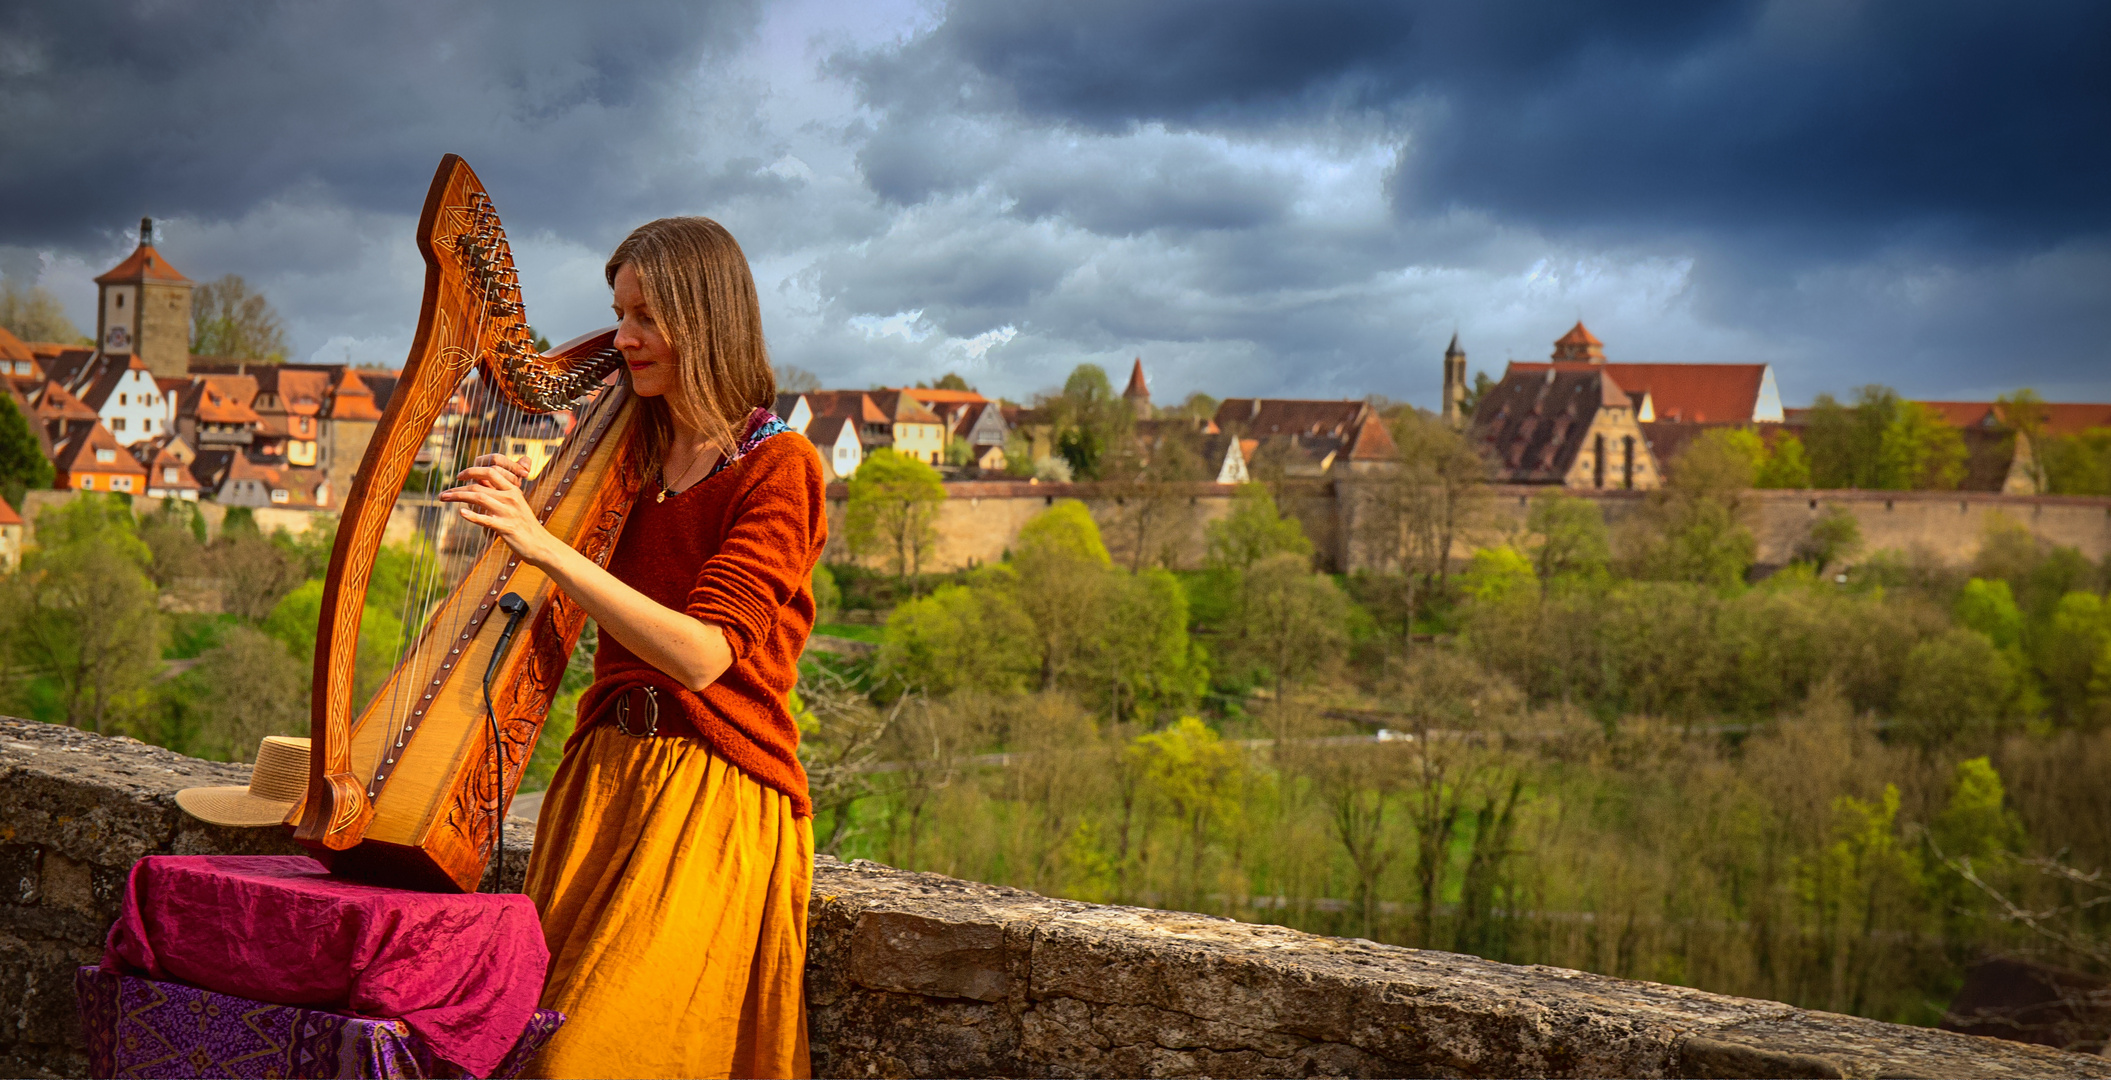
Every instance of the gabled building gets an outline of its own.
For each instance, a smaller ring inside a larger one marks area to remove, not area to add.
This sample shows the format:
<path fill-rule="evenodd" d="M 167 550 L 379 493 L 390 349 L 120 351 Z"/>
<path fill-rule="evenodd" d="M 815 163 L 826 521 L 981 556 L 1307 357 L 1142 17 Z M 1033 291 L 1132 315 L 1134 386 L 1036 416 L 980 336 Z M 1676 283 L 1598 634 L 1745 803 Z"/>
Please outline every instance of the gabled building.
<path fill-rule="evenodd" d="M 863 448 L 858 436 L 858 425 L 855 417 L 832 415 L 811 419 L 802 433 L 812 442 L 822 461 L 825 482 L 850 479 L 863 460 Z"/>
<path fill-rule="evenodd" d="M 38 374 L 38 356 L 32 345 L 23 341 L 4 328 L 0 326 L 0 373 L 14 378 L 35 378 Z"/>
<path fill-rule="evenodd" d="M 176 401 L 175 433 L 201 453 L 214 448 L 238 447 L 246 450 L 254 445 L 262 419 L 251 406 L 258 392 L 257 378 L 247 375 L 206 374 L 192 378 L 190 385 Z"/>
<path fill-rule="evenodd" d="M 888 423 L 891 448 L 896 452 L 935 466 L 943 462 L 948 433 L 946 421 L 906 390 L 880 390 L 867 395 Z"/>
<path fill-rule="evenodd" d="M 1548 370 L 1575 371 L 1603 369 L 1631 399 L 1639 423 L 1781 423 L 1785 419 L 1782 401 L 1771 365 L 1730 363 L 1625 363 L 1608 361 L 1601 341 L 1580 322 L 1556 341 L 1549 362 L 1511 362 L 1507 370 L 1535 376 Z"/>
<path fill-rule="evenodd" d="M 173 402 L 165 395 L 157 378 L 136 354 L 104 354 L 74 372 L 66 388 L 94 413 L 120 444 L 128 446 L 170 433 L 174 413 Z"/>
<path fill-rule="evenodd" d="M 189 463 L 195 456 L 179 438 L 169 435 L 135 444 L 131 448 L 133 455 L 146 469 L 146 494 L 153 497 L 195 501 L 201 496 L 201 486 L 190 471 Z"/>
<path fill-rule="evenodd" d="M 43 431 L 46 440 L 54 447 L 69 440 L 76 431 L 85 426 L 95 426 L 101 422 L 98 414 L 56 382 L 48 382 L 37 394 L 33 401 L 31 418 Z"/>
<path fill-rule="evenodd" d="M 145 493 L 147 470 L 99 422 L 77 426 L 55 453 L 55 488 L 133 494 Z"/>
<path fill-rule="evenodd" d="M 252 447 L 255 453 L 283 457 L 290 466 L 311 467 L 318 464 L 323 412 L 331 390 L 330 372 L 306 366 L 258 365 L 252 369 L 258 390 L 250 405 L 259 418 Z"/>
<path fill-rule="evenodd" d="M 1637 415 L 1632 397 L 1603 366 L 1556 369 L 1547 365 L 1511 365 L 1501 382 L 1483 394 L 1473 413 L 1467 439 L 1487 457 L 1500 483 L 1553 485 L 1577 489 L 1653 489 L 1661 484 L 1661 473 Z"/>
<path fill-rule="evenodd" d="M 243 453 L 233 453 L 221 478 L 215 497 L 223 506 L 276 507 L 313 510 L 330 506 L 330 491 L 327 477 L 318 469 L 283 466 L 268 459 L 260 460 Z"/>
<path fill-rule="evenodd" d="M 1233 398 L 1222 401 L 1212 419 L 1217 429 L 1246 441 L 1245 468 L 1267 475 L 1318 477 L 1341 472 L 1356 473 L 1390 466 L 1397 457 L 1397 449 L 1382 419 L 1367 401 Z"/>

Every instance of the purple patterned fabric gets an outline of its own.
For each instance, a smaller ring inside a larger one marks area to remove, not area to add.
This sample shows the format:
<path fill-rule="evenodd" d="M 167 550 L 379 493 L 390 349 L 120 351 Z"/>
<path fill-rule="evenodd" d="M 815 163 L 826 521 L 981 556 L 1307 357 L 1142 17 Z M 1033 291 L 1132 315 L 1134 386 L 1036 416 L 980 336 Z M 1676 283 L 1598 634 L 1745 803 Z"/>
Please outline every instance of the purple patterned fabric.
<path fill-rule="evenodd" d="M 87 965 L 77 970 L 76 983 L 91 1066 L 99 1078 L 210 1077 L 251 1078 L 465 1078 L 471 1075 L 434 1054 L 402 1021 L 355 1018 L 319 1010 L 269 1004 L 210 992 L 181 984 L 116 974 Z M 564 1021 L 562 1013 L 537 1010 L 511 1050 L 490 1075 L 494 1078 L 516 1078 Z"/>

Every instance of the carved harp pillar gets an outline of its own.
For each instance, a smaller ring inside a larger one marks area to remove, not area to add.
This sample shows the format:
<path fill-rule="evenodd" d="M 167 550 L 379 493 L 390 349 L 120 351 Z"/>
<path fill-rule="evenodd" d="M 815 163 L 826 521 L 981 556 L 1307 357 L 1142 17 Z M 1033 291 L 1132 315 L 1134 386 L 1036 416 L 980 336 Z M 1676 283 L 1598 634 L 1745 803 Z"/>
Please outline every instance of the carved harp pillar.
<path fill-rule="evenodd" d="M 634 400 L 625 383 L 607 378 L 622 366 L 610 330 L 588 335 L 542 355 L 533 349 L 507 241 L 491 201 L 467 163 L 448 154 L 431 185 L 416 236 L 428 270 L 415 341 L 344 504 L 322 596 L 311 700 L 312 764 L 306 799 L 287 817 L 297 840 L 336 870 L 386 884 L 439 891 L 474 890 L 482 876 L 504 808 L 511 800 L 584 622 L 584 614 L 543 575 L 430 497 L 478 452 L 516 453 L 531 440 L 545 446 L 557 435 L 556 410 L 573 410 L 575 422 L 527 488 L 528 501 L 554 535 L 601 564 L 612 552 L 635 494 L 618 465 L 634 419 Z M 390 658 L 360 657 L 363 615 L 372 605 L 400 616 L 404 631 L 395 641 L 364 643 Z M 394 539 L 388 597 L 376 595 L 373 576 L 386 539 Z M 418 540 L 386 537 L 392 518 L 422 521 Z M 360 686 L 361 674 L 392 664 L 377 688 Z"/>

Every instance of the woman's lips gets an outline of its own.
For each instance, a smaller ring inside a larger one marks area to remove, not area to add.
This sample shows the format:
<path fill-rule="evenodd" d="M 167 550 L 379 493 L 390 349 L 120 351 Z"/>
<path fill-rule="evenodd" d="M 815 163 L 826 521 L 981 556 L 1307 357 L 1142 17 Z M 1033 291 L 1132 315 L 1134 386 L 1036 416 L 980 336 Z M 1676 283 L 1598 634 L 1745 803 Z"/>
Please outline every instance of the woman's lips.
<path fill-rule="evenodd" d="M 642 371 L 652 366 L 651 361 L 628 361 L 628 367 L 634 372 Z"/>

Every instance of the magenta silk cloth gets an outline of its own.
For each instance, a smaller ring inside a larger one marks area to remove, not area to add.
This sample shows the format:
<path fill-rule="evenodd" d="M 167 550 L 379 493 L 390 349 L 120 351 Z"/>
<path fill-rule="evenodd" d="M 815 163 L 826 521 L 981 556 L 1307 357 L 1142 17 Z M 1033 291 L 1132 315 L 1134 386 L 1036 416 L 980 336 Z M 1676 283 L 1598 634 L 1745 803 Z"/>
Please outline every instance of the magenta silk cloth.
<path fill-rule="evenodd" d="M 183 982 L 226 995 L 283 1005 L 320 1007 L 372 1018 L 400 1019 L 440 1056 L 477 1076 L 488 1076 L 507 1054 L 535 1012 L 549 959 L 536 911 L 525 895 L 437 894 L 387 888 L 331 876 L 321 864 L 304 856 L 150 856 L 133 865 L 120 915 L 106 942 L 103 969 Z"/>

